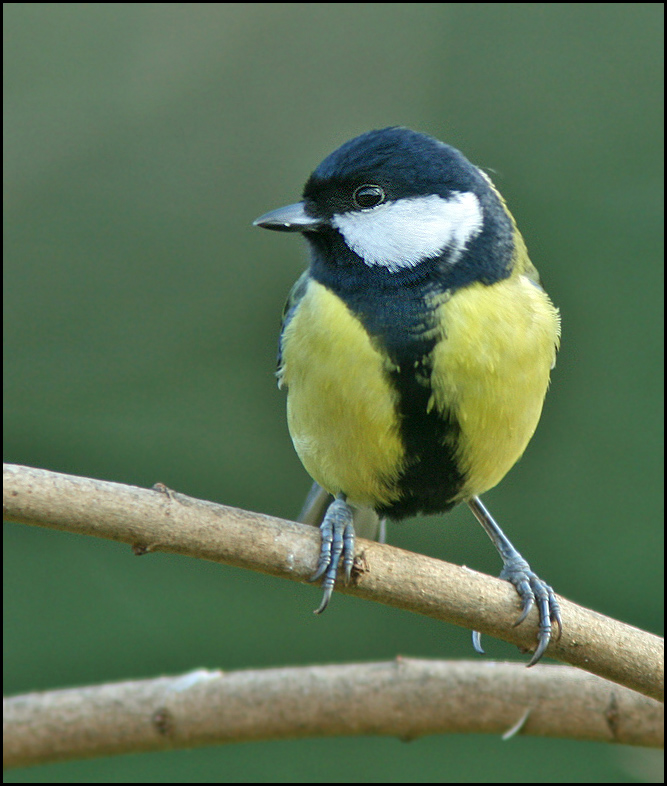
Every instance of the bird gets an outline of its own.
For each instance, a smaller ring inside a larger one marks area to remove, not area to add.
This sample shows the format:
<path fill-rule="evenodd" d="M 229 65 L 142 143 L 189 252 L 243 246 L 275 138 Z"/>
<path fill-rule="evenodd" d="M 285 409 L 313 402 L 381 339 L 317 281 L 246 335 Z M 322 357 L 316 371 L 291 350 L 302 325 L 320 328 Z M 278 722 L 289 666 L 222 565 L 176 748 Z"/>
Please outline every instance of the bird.
<path fill-rule="evenodd" d="M 349 582 L 354 561 L 355 520 L 398 521 L 411 516 L 445 512 L 465 502 L 492 540 L 504 564 L 500 576 L 515 586 L 521 603 L 518 626 L 536 606 L 539 620 L 535 647 L 529 666 L 536 664 L 562 628 L 559 604 L 552 588 L 536 575 L 483 505 L 480 496 L 497 485 L 522 455 L 537 426 L 560 342 L 560 314 L 543 288 L 512 214 L 487 173 L 470 162 L 459 150 L 431 136 L 398 125 L 366 132 L 342 144 L 318 165 L 307 180 L 299 202 L 265 213 L 252 223 L 262 229 L 303 234 L 310 251 L 309 265 L 291 289 L 283 314 L 278 357 L 278 385 L 287 391 L 287 422 L 295 450 L 314 483 L 302 520 L 320 521 L 321 550 L 312 581 L 322 578 L 323 598 L 316 614 L 327 608 L 342 564 L 345 582 Z M 480 633 L 473 632 L 473 647 L 482 654 Z"/>

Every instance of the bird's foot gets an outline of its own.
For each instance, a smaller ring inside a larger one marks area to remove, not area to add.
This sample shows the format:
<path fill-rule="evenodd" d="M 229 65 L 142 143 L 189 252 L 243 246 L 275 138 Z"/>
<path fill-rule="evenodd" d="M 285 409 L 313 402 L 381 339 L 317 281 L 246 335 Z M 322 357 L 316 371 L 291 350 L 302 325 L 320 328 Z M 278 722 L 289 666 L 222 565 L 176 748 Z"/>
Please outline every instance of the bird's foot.
<path fill-rule="evenodd" d="M 518 555 L 507 560 L 499 577 L 513 584 L 521 600 L 522 610 L 514 625 L 518 626 L 525 620 L 533 607 L 537 606 L 538 616 L 538 623 L 537 646 L 527 666 L 533 666 L 539 661 L 545 652 L 554 634 L 554 626 L 557 630 L 555 640 L 561 639 L 562 631 L 560 608 L 553 589 L 534 573 L 527 562 Z M 483 654 L 483 650 L 481 646 L 481 634 L 475 630 L 473 634 L 473 646 L 478 653 Z"/>
<path fill-rule="evenodd" d="M 314 612 L 318 614 L 322 613 L 327 607 L 335 585 L 338 568 L 342 557 L 346 584 L 350 581 L 354 558 L 355 533 L 353 523 L 353 511 L 344 498 L 339 496 L 330 505 L 320 526 L 321 538 L 321 547 L 317 567 L 310 581 L 315 581 L 323 576 L 322 585 L 324 592 L 321 604 Z"/>

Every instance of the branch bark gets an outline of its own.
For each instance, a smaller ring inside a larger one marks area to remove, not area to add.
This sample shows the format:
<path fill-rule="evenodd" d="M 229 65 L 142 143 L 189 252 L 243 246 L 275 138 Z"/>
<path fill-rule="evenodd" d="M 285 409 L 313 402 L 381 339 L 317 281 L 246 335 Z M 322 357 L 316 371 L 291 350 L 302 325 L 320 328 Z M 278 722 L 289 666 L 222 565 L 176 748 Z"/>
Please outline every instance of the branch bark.
<path fill-rule="evenodd" d="M 107 755 L 250 741 L 348 735 L 388 735 L 407 740 L 428 734 L 459 733 L 523 734 L 660 747 L 663 739 L 663 704 L 571 667 L 540 665 L 530 671 L 521 664 L 458 661 L 452 662 L 399 658 L 392 662 L 224 672 L 200 669 L 184 675 L 22 695 L 5 700 L 4 766 L 12 767 Z"/>
<path fill-rule="evenodd" d="M 319 554 L 319 533 L 309 526 L 199 500 L 164 489 L 152 490 L 13 465 L 4 465 L 4 513 L 7 520 L 111 539 L 131 545 L 137 554 L 158 551 L 177 553 L 242 567 L 297 581 L 308 581 Z M 534 610 L 519 628 L 512 627 L 518 613 L 518 599 L 512 587 L 501 580 L 425 556 L 359 539 L 352 583 L 339 591 L 401 608 L 492 635 L 526 649 L 534 647 L 537 615 Z M 560 598 L 564 635 L 548 647 L 547 655 L 654 698 L 663 700 L 664 641 L 660 638 Z"/>

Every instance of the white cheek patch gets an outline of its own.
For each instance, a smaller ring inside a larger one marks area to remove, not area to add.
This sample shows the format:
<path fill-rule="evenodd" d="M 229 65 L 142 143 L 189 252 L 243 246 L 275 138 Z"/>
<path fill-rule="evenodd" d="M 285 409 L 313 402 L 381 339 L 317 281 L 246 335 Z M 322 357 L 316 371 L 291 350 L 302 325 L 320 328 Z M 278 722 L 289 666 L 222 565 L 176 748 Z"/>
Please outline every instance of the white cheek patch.
<path fill-rule="evenodd" d="M 453 192 L 449 199 L 434 195 L 407 198 L 385 203 L 375 208 L 333 215 L 332 223 L 342 234 L 348 246 L 368 265 L 381 265 L 392 271 L 415 266 L 426 258 L 437 256 L 448 246 L 451 251 L 450 263 L 455 263 L 463 252 L 468 242 L 481 231 L 483 220 L 482 208 L 476 196 L 470 192 Z"/>

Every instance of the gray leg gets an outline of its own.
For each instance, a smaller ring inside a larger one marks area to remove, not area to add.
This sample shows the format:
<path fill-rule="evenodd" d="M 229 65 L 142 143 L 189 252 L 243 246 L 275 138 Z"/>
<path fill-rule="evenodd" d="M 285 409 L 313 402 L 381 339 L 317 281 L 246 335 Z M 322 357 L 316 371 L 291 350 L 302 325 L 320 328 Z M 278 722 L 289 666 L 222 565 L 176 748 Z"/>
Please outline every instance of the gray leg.
<path fill-rule="evenodd" d="M 321 535 L 321 550 L 316 570 L 310 580 L 315 581 L 324 575 L 322 585 L 324 592 L 322 601 L 315 613 L 320 614 L 326 609 L 334 588 L 339 564 L 342 556 L 346 584 L 350 580 L 354 557 L 355 533 L 353 523 L 353 511 L 346 501 L 345 495 L 341 494 L 330 504 L 320 527 Z"/>
<path fill-rule="evenodd" d="M 558 639 L 562 632 L 562 626 L 559 605 L 552 589 L 532 571 L 528 563 L 514 547 L 477 496 L 467 499 L 468 505 L 495 545 L 503 561 L 504 566 L 499 578 L 512 582 L 522 600 L 522 610 L 514 625 L 519 625 L 525 620 L 533 606 L 537 605 L 539 620 L 537 647 L 528 665 L 531 666 L 538 662 L 547 648 L 552 636 L 552 624 L 558 628 Z M 481 634 L 475 630 L 473 634 L 473 646 L 477 652 L 483 653 L 481 645 Z"/>

